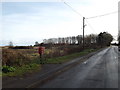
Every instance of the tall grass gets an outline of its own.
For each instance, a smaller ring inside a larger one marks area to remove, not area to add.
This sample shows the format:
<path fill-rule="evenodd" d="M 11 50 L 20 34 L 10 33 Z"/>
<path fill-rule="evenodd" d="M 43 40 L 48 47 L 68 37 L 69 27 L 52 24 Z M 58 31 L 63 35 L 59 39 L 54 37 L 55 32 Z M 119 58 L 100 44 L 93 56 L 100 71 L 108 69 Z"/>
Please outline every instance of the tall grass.
<path fill-rule="evenodd" d="M 20 66 L 30 63 L 32 59 L 36 57 L 38 55 L 34 52 L 36 51 L 28 50 L 24 49 L 26 50 L 22 49 L 24 50 L 18 50 L 14 49 L 16 50 L 12 49 L 3 49 L 2 52 L 2 65 L 13 66 Z"/>
<path fill-rule="evenodd" d="M 36 49 L 3 49 L 2 52 L 2 65 L 11 66 L 22 66 L 30 63 L 35 61 L 36 59 L 40 59 L 39 58 L 38 50 Z M 55 58 L 59 57 L 64 56 L 78 52 L 82 52 L 83 50 L 82 46 L 78 45 L 61 45 L 63 46 L 54 47 L 48 48 L 50 49 L 45 49 L 44 58 L 46 59 Z M 38 61 L 37 62 L 38 64 Z"/>

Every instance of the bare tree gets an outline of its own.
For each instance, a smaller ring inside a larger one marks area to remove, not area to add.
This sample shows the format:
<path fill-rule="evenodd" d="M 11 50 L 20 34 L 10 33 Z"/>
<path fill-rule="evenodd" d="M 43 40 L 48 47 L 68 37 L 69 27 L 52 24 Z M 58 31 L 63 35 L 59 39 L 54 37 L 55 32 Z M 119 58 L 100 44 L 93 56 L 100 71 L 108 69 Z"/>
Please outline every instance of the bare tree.
<path fill-rule="evenodd" d="M 35 45 L 39 45 L 39 44 L 36 40 Z"/>
<path fill-rule="evenodd" d="M 76 35 L 76 39 L 79 46 L 82 42 L 82 35 L 78 35 L 77 37 Z"/>
<path fill-rule="evenodd" d="M 74 36 L 72 36 L 72 44 L 75 44 L 76 42 L 76 37 Z"/>
<path fill-rule="evenodd" d="M 66 43 L 65 42 L 65 38 L 61 38 L 62 40 L 62 44 Z"/>
<path fill-rule="evenodd" d="M 91 34 L 91 43 L 96 43 L 97 41 L 96 42 L 97 36 L 98 35 L 92 34 Z"/>
<path fill-rule="evenodd" d="M 58 44 L 61 44 L 62 43 L 62 39 L 60 38 L 58 38 Z"/>
<path fill-rule="evenodd" d="M 13 46 L 13 42 L 11 41 L 10 41 L 8 46 Z"/>

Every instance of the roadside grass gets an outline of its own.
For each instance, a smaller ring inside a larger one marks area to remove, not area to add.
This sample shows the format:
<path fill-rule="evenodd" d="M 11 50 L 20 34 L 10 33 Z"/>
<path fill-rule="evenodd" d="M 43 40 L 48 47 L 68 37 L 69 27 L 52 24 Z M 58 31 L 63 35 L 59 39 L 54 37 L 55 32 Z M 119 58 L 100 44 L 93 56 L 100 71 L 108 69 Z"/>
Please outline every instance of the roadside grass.
<path fill-rule="evenodd" d="M 9 77 L 18 76 L 22 76 L 26 74 L 34 72 L 40 70 L 42 67 L 42 65 L 40 64 L 39 55 L 36 59 L 32 60 L 32 62 L 26 65 L 20 66 L 22 67 L 18 66 L 12 67 L 15 69 L 11 72 L 3 73 L 5 72 L 0 73 L 0 77 L 2 74 L 3 78 L 5 76 L 11 76 Z M 43 63 L 46 64 L 60 64 L 71 60 L 78 57 L 89 54 L 89 53 L 94 52 L 100 49 L 86 49 L 86 50 L 76 53 L 75 53 L 68 55 L 63 56 L 54 58 L 50 58 L 46 59 L 47 60 Z"/>
<path fill-rule="evenodd" d="M 14 69 L 14 71 L 5 73 L 3 71 L 2 76 L 21 76 L 27 73 L 31 73 L 36 71 L 39 70 L 40 70 L 41 66 L 40 64 L 36 64 L 35 63 L 31 64 L 25 65 L 21 67 L 13 67 Z"/>
<path fill-rule="evenodd" d="M 53 58 L 47 59 L 46 63 L 49 64 L 60 64 L 71 60 L 78 57 L 89 54 L 89 53 L 97 51 L 99 49 L 87 49 L 81 52 L 76 53 L 64 56 Z"/>
<path fill-rule="evenodd" d="M 0 78 L 2 76 L 2 72 L 0 70 Z"/>

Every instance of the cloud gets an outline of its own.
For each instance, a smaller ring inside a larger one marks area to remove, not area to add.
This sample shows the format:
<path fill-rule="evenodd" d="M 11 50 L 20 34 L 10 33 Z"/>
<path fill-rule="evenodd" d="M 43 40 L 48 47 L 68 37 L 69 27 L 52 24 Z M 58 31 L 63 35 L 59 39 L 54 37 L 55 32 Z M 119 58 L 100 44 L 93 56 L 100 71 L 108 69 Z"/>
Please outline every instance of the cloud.
<path fill-rule="evenodd" d="M 86 17 L 90 17 L 94 16 L 101 15 L 108 13 L 113 12 L 118 10 L 118 1 L 120 0 L 86 0 L 91 2 L 92 3 L 87 6 L 82 6 L 76 5 L 76 6 L 75 8 Z M 96 19 L 88 19 L 88 21 L 92 26 L 94 29 L 93 31 L 98 32 L 98 33 L 102 31 L 107 31 L 114 35 L 117 35 L 118 31 L 118 14 L 116 13 L 117 14 L 112 14 L 107 16 L 95 18 Z M 89 24 L 86 28 L 86 31 L 90 30 L 90 27 L 88 30 Z"/>
<path fill-rule="evenodd" d="M 15 44 L 27 44 L 31 43 L 30 44 L 38 40 L 39 41 L 46 38 L 63 37 L 69 36 L 73 36 L 77 35 L 82 34 L 82 17 L 81 17 L 70 9 L 67 5 L 66 7 L 63 3 L 48 3 L 48 2 L 41 5 L 39 2 L 40 6 L 34 6 L 33 4 L 33 7 L 28 7 L 26 8 L 32 11 L 30 12 L 23 12 L 21 11 L 20 13 L 12 11 L 11 12 L 13 13 L 5 14 L 3 17 L 3 28 L 2 32 L 3 36 L 3 40 L 7 42 L 11 40 L 15 42 L 17 43 Z M 90 0 L 85 0 L 87 1 L 81 1 L 81 3 L 71 2 L 70 4 L 79 12 L 83 15 L 83 16 L 88 17 L 99 15 L 106 13 L 112 12 L 117 10 L 117 1 L 114 2 L 114 0 Z M 118 17 L 117 19 L 117 14 L 112 14 L 114 15 L 106 16 L 101 18 L 91 19 L 87 21 L 91 24 L 92 28 L 93 27 L 92 29 L 86 21 L 84 22 L 88 25 L 85 28 L 85 34 L 98 33 L 102 31 L 107 31 L 114 35 L 118 34 L 117 29 L 117 23 Z M 93 29 L 94 27 L 94 31 Z"/>

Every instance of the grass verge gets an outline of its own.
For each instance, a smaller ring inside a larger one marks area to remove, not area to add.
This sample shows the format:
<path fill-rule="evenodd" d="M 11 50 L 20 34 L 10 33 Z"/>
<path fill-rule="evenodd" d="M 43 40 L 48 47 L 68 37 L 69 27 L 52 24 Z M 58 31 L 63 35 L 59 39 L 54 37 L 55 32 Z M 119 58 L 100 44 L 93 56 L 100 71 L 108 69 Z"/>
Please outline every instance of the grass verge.
<path fill-rule="evenodd" d="M 0 70 L 0 78 L 2 76 L 2 72 Z"/>
<path fill-rule="evenodd" d="M 26 73 L 33 73 L 31 72 L 39 70 L 41 66 L 39 65 L 41 64 L 34 64 L 36 63 L 32 64 L 25 65 L 21 67 L 14 67 L 15 70 L 13 72 L 9 72 L 5 73 L 3 71 L 2 76 L 21 76 L 25 74 Z"/>
<path fill-rule="evenodd" d="M 89 54 L 89 53 L 97 51 L 99 49 L 88 49 L 84 50 L 84 51 L 72 54 L 60 57 L 53 58 L 49 59 L 47 59 L 47 63 L 50 64 L 58 64 L 66 62 L 78 57 L 81 56 Z"/>

